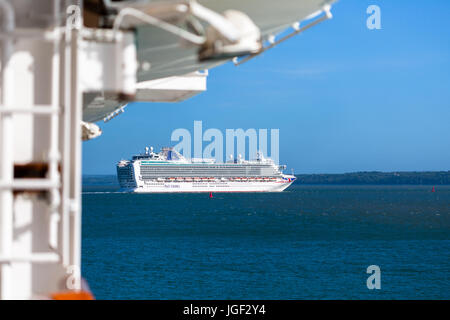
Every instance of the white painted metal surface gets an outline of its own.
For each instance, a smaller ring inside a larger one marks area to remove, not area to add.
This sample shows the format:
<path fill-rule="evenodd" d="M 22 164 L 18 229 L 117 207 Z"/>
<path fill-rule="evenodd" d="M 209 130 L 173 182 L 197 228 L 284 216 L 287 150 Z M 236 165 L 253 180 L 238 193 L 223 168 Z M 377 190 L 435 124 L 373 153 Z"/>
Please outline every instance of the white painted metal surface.
<path fill-rule="evenodd" d="M 137 67 L 135 39 L 131 32 L 124 33 L 120 31 L 113 32 L 112 30 L 95 30 L 89 29 L 84 30 L 78 46 L 78 53 L 80 56 L 80 90 L 83 92 L 101 91 L 110 92 L 119 92 L 126 95 L 134 95 L 136 90 L 136 75 Z"/>
<path fill-rule="evenodd" d="M 81 115 L 81 94 L 75 88 L 78 81 L 76 45 L 77 36 L 73 36 L 67 44 L 68 50 L 64 60 L 64 43 L 60 22 L 65 8 L 60 8 L 59 1 L 41 3 L 29 2 L 28 10 L 45 10 L 52 22 L 42 28 L 22 29 L 23 19 L 22 3 L 15 3 L 17 7 L 10 5 L 12 13 L 21 24 L 1 29 L 2 48 L 14 38 L 14 46 L 8 45 L 8 55 L 2 49 L 2 97 L 0 107 L 0 128 L 1 132 L 0 151 L 0 194 L 1 198 L 0 215 L 0 299 L 31 299 L 37 297 L 50 298 L 52 293 L 68 290 L 64 282 L 70 276 L 66 271 L 69 266 L 80 266 L 80 244 L 81 239 L 80 222 L 81 207 L 72 205 L 80 202 L 81 146 L 79 131 Z M 30 176 L 14 177 L 14 168 L 18 165 L 24 167 L 36 165 L 42 169 L 43 176 L 38 178 Z M 28 36 L 46 34 L 48 27 L 52 28 L 53 37 Z M 64 126 L 63 117 L 72 120 L 72 126 Z M 68 230 L 64 230 L 61 221 L 69 219 Z M 72 209 L 68 212 L 62 209 L 66 203 Z M 62 179 L 61 170 L 71 174 Z M 66 70 L 68 74 L 69 82 L 63 81 Z M 65 147 L 70 151 L 63 155 Z"/>
<path fill-rule="evenodd" d="M 185 75 L 175 76 L 159 79 L 140 82 L 136 84 L 137 91 L 135 101 L 156 102 L 180 102 L 206 90 L 208 71 L 202 72 L 195 72 Z"/>
<path fill-rule="evenodd" d="M 13 180 L 13 124 L 13 119 L 11 114 L 0 114 L 0 184 L 10 185 Z M 12 256 L 13 228 L 13 198 L 12 189 L 2 188 L 0 191 L 0 254 L 5 257 Z M 10 62 L 14 49 L 12 39 L 4 39 L 2 43 L 1 62 L 1 86 L 1 105 L 12 106 L 14 102 L 13 90 L 12 83 L 13 83 L 14 71 L 11 67 Z M 2 264 L 0 267 L 0 298 L 12 298 L 13 274 L 13 267 L 9 264 Z M 2 23 L 1 28 L 4 33 L 11 32 L 15 27 L 15 21 L 14 10 L 10 3 L 4 0 L 0 0 L 0 10 L 2 10 Z"/>

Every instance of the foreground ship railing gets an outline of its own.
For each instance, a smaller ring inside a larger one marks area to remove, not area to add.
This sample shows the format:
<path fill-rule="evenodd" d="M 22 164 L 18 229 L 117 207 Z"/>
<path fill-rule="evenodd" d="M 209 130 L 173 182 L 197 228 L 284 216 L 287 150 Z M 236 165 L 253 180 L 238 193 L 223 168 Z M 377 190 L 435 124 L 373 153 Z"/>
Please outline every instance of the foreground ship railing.
<path fill-rule="evenodd" d="M 0 118 L 0 299 L 31 299 L 92 298 L 91 294 L 81 287 L 81 203 L 80 199 L 81 183 L 81 105 L 77 70 L 79 33 L 76 28 L 64 28 L 60 17 L 65 15 L 65 8 L 61 8 L 59 1 L 40 3 L 41 9 L 51 12 L 49 24 L 43 24 L 33 28 L 16 25 L 16 18 L 23 14 L 24 5 L 0 0 L 0 7 L 4 24 L 1 33 L 2 47 L 1 58 L 2 76 Z"/>

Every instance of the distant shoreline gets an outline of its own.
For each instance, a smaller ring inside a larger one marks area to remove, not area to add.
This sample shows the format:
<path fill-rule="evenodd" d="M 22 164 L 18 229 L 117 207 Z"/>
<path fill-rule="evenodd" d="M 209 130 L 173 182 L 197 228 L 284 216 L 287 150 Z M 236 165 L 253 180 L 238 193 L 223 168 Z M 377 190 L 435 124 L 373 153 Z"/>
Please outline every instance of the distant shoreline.
<path fill-rule="evenodd" d="M 434 171 L 412 172 L 384 172 L 373 171 L 369 172 L 357 172 L 338 174 L 294 174 L 297 178 L 295 184 L 312 185 L 450 185 L 450 171 Z M 96 185 L 118 185 L 116 175 L 82 175 L 83 185 L 95 186 Z"/>
<path fill-rule="evenodd" d="M 413 172 L 380 172 L 375 171 L 371 172 L 358 172 L 339 174 L 300 174 L 296 175 L 298 179 L 298 183 L 305 184 L 347 185 L 450 185 L 450 171 L 435 171 Z"/>

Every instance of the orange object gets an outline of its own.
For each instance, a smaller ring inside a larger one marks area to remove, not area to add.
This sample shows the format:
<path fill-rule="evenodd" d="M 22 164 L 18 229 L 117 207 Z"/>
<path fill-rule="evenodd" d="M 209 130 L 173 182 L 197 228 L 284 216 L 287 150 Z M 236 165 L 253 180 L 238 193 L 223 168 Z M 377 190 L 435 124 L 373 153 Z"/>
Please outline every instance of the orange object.
<path fill-rule="evenodd" d="M 51 297 L 54 300 L 95 300 L 94 296 L 89 292 L 85 291 L 67 291 L 65 292 L 60 292 L 52 294 Z"/>

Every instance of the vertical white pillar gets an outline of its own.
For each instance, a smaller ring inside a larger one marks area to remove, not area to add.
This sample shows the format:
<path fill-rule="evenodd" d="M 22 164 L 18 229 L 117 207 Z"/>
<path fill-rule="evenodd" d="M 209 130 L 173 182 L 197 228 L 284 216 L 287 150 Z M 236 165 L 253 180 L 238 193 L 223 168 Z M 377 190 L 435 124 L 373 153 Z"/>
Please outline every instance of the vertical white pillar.
<path fill-rule="evenodd" d="M 13 176 L 13 119 L 11 114 L 0 114 L 0 156 L 2 160 L 0 163 L 0 181 L 7 186 L 12 184 Z M 11 188 L 0 188 L 0 255 L 6 257 L 11 256 L 12 252 L 13 228 L 13 197 Z M 1 104 L 4 106 L 13 107 L 14 101 L 13 85 L 14 75 L 10 62 L 12 57 L 13 47 L 13 43 L 11 39 L 4 39 L 2 45 L 1 62 L 2 72 L 1 76 L 2 80 L 2 90 Z M 8 263 L 0 264 L 0 299 L 12 299 L 11 267 Z M 14 30 L 15 23 L 14 16 L 14 10 L 8 1 L 0 0 L 0 8 L 2 16 L 2 24 L 0 32 L 8 33 Z"/>
<path fill-rule="evenodd" d="M 76 266 L 80 269 L 81 265 L 81 178 L 82 174 L 81 169 L 82 156 L 81 139 L 82 102 L 82 95 L 79 88 L 78 77 L 78 71 L 79 67 L 78 54 L 79 30 L 73 29 L 71 52 L 72 52 L 71 87 L 71 94 L 72 96 L 70 110 L 71 108 L 72 131 L 72 172 L 71 179 L 72 187 L 71 194 L 72 240 L 72 251 L 71 264 Z"/>

